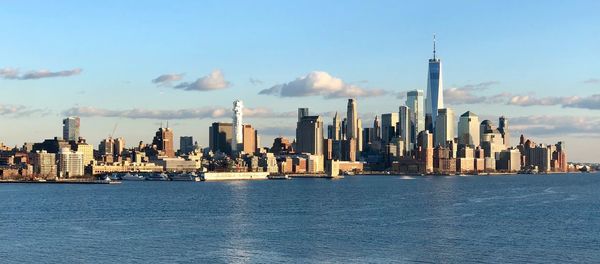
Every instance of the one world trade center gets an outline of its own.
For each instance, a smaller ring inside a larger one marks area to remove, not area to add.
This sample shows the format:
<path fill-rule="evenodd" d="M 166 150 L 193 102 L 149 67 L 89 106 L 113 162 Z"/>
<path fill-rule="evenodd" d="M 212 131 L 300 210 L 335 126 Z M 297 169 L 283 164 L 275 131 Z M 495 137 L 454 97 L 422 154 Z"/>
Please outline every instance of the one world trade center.
<path fill-rule="evenodd" d="M 444 108 L 443 97 L 442 67 L 440 59 L 436 57 L 436 42 L 434 34 L 433 45 L 433 58 L 429 59 L 428 72 L 427 88 L 426 101 L 426 128 L 430 131 L 434 131 L 435 122 L 437 115 L 438 109 Z"/>

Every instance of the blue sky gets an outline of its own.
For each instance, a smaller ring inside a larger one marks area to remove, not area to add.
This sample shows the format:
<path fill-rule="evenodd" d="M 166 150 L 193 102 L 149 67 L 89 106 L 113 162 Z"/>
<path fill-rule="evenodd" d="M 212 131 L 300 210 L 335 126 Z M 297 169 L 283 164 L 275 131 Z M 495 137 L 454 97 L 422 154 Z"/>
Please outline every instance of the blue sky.
<path fill-rule="evenodd" d="M 298 107 L 309 107 L 313 113 L 344 112 L 348 97 L 319 95 L 294 97 L 257 94 L 262 90 L 291 82 L 318 70 L 342 81 L 344 89 L 353 87 L 365 91 L 382 91 L 371 96 L 356 96 L 365 127 L 370 126 L 374 115 L 394 111 L 404 102 L 396 95 L 408 90 L 426 88 L 427 59 L 431 56 L 431 39 L 434 32 L 438 40 L 438 53 L 443 62 L 445 89 L 454 92 L 454 100 L 446 102 L 459 113 L 470 110 L 487 119 L 505 115 L 515 122 L 514 136 L 524 131 L 538 142 L 551 143 L 566 140 L 571 160 L 600 161 L 594 147 L 600 144 L 600 99 L 592 96 L 600 93 L 600 17 L 600 1 L 414 1 L 285 1 L 109 1 L 94 5 L 78 1 L 9 1 L 3 3 L 0 12 L 3 39 L 0 43 L 0 68 L 5 70 L 4 78 L 0 78 L 0 120 L 4 125 L 0 131 L 0 140 L 10 146 L 60 135 L 62 117 L 71 112 L 82 115 L 82 135 L 95 145 L 119 123 L 115 136 L 124 136 L 129 145 L 150 141 L 158 125 L 168 119 L 177 136 L 193 135 L 203 147 L 207 145 L 208 126 L 212 121 L 227 121 L 230 113 L 212 114 L 213 118 L 204 118 L 206 112 L 230 109 L 233 99 L 240 98 L 246 106 L 259 112 L 246 119 L 262 132 L 262 145 L 269 145 L 274 136 L 291 134 L 295 120 L 290 114 Z M 222 85 L 214 89 L 174 89 L 181 82 L 191 83 L 215 71 L 222 73 Z M 151 81 L 164 74 L 178 75 L 176 82 L 158 84 Z M 42 73 L 39 78 L 24 78 L 26 73 Z M 6 74 L 8 68 L 18 73 L 12 77 Z M 520 100 L 509 103 L 516 95 Z"/>

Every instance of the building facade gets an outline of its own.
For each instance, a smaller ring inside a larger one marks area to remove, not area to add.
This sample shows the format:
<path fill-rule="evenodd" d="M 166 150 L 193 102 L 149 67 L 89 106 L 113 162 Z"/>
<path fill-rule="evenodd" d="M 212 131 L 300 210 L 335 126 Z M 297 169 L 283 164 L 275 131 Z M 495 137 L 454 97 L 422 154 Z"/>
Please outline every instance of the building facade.
<path fill-rule="evenodd" d="M 63 120 L 63 139 L 66 140 L 71 141 L 77 141 L 80 135 L 80 118 L 78 117 L 68 117 Z"/>

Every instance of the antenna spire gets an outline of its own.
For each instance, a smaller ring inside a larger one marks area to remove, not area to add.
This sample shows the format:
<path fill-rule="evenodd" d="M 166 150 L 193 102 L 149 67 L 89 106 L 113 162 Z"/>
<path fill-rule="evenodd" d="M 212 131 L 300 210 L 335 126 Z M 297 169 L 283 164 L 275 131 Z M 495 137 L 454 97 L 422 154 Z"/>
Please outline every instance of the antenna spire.
<path fill-rule="evenodd" d="M 433 37 L 433 60 L 436 60 L 436 36 L 434 32 Z"/>

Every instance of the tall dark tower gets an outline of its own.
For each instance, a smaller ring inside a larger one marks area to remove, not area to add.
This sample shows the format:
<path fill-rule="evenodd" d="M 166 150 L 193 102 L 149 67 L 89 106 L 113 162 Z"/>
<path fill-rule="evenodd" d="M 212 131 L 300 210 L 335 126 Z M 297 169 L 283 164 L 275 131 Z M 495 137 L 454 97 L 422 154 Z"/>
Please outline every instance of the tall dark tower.
<path fill-rule="evenodd" d="M 508 147 L 510 146 L 510 136 L 508 124 L 508 120 L 505 116 L 501 116 L 499 119 L 499 127 L 498 129 L 502 136 L 504 143 L 505 146 Z"/>
<path fill-rule="evenodd" d="M 443 91 L 442 66 L 441 60 L 436 57 L 436 40 L 434 34 L 433 43 L 433 58 L 429 59 L 428 70 L 427 86 L 426 105 L 426 124 L 427 122 L 427 115 L 431 121 L 430 126 L 425 128 L 431 131 L 434 131 L 435 125 L 438 109 L 444 108 Z"/>

